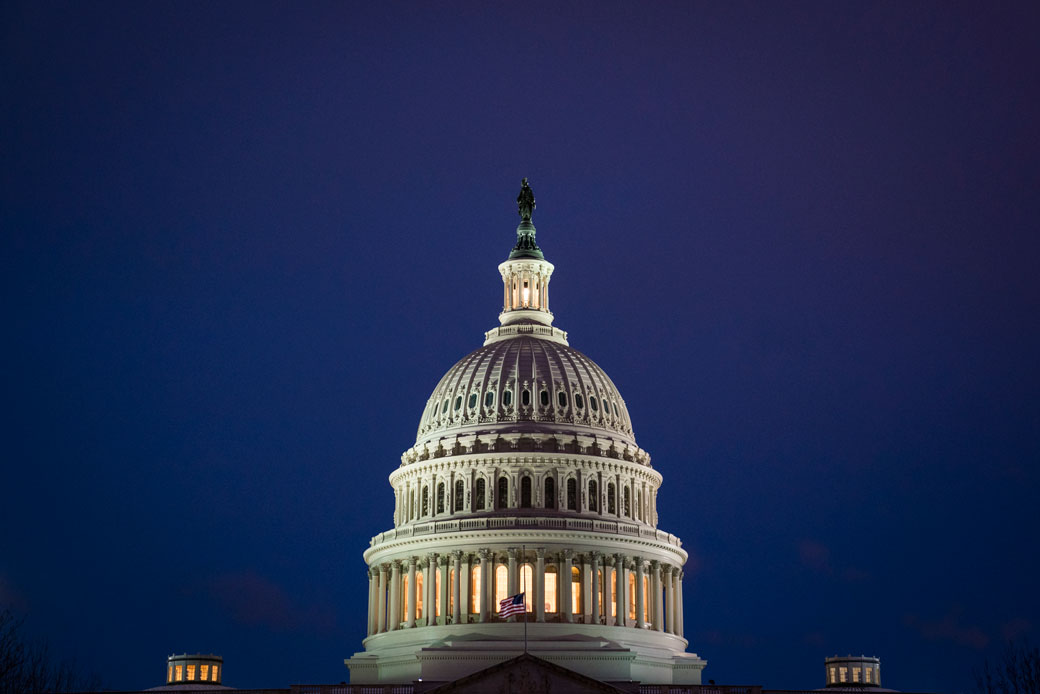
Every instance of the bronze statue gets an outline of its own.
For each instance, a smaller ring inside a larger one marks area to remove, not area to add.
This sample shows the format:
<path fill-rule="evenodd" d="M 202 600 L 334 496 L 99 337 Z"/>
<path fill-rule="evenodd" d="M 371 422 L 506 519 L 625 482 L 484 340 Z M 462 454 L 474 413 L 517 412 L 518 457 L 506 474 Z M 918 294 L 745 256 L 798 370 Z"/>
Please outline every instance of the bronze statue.
<path fill-rule="evenodd" d="M 528 186 L 528 180 L 526 177 L 522 179 L 522 188 L 518 196 L 517 200 L 520 218 L 524 221 L 531 221 L 532 213 L 536 206 L 535 199 L 532 189 Z"/>

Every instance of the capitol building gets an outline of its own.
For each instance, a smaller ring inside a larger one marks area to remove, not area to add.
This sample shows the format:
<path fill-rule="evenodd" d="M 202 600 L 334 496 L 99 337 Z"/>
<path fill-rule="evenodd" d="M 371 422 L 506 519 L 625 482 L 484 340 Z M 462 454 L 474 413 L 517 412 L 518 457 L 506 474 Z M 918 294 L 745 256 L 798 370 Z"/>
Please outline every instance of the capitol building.
<path fill-rule="evenodd" d="M 548 292 L 554 269 L 536 242 L 533 194 L 525 178 L 518 201 L 520 217 L 515 246 L 498 268 L 503 284 L 500 323 L 485 333 L 483 344 L 449 368 L 432 392 L 420 416 L 416 442 L 401 455 L 401 464 L 388 477 L 393 490 L 394 527 L 375 536 L 363 556 L 369 568 L 367 636 L 362 650 L 346 660 L 352 685 L 454 681 L 525 653 L 602 682 L 640 681 L 645 684 L 699 684 L 706 660 L 688 652 L 683 625 L 683 567 L 687 558 L 679 538 L 658 527 L 657 499 L 663 476 L 651 466 L 651 456 L 639 447 L 624 399 L 608 375 L 586 355 L 570 346 L 567 332 L 555 326 Z M 508 598 L 522 594 L 513 610 Z"/>

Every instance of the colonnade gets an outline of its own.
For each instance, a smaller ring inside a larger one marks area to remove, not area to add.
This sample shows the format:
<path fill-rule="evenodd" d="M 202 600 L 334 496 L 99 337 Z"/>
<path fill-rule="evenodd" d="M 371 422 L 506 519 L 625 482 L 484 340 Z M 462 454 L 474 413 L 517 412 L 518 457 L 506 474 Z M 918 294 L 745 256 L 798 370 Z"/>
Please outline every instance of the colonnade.
<path fill-rule="evenodd" d="M 679 566 L 622 553 L 585 552 L 508 549 L 504 551 L 486 549 L 414 556 L 380 564 L 369 569 L 368 635 L 407 628 L 451 624 L 517 621 L 516 616 L 503 620 L 497 616 L 501 599 L 524 591 L 528 621 L 592 624 L 633 627 L 683 636 L 682 571 Z"/>

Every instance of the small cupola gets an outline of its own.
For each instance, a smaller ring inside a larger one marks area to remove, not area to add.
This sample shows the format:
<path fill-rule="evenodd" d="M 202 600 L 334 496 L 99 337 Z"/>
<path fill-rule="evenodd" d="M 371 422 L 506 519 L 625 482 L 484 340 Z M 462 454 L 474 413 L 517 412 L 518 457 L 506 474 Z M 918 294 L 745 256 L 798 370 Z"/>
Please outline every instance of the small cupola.
<path fill-rule="evenodd" d="M 534 194 L 528 183 L 528 179 L 524 177 L 517 201 L 521 221 L 517 229 L 517 241 L 507 260 L 498 266 L 504 285 L 504 300 L 499 322 L 503 325 L 526 322 L 551 325 L 553 317 L 548 308 L 548 284 L 554 268 L 544 257 L 536 242 L 536 230 L 531 220 L 535 204 Z"/>

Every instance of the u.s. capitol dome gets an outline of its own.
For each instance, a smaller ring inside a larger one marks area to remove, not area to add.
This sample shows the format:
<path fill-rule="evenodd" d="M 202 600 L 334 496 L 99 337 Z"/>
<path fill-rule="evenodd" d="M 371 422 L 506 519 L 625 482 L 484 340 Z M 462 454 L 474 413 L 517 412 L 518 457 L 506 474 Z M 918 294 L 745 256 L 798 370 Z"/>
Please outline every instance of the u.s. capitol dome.
<path fill-rule="evenodd" d="M 656 497 L 663 479 L 637 444 L 625 401 L 607 374 L 586 355 L 569 346 L 567 334 L 553 325 L 548 289 L 554 269 L 537 245 L 531 215 L 535 200 L 525 178 L 518 202 L 521 217 L 516 244 L 499 269 L 503 282 L 501 324 L 485 334 L 484 344 L 454 364 L 437 384 L 422 411 L 415 444 L 402 454 L 400 466 L 389 475 L 395 498 L 394 527 L 374 537 L 364 556 L 369 567 L 368 622 L 364 650 L 347 659 L 352 683 L 380 684 L 451 681 L 518 655 L 522 650 L 599 680 L 671 684 L 698 684 L 706 661 L 687 651 L 683 634 L 682 569 L 687 557 L 678 538 L 658 528 Z"/>

